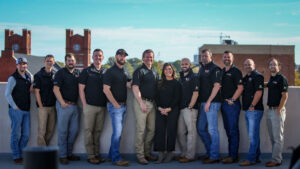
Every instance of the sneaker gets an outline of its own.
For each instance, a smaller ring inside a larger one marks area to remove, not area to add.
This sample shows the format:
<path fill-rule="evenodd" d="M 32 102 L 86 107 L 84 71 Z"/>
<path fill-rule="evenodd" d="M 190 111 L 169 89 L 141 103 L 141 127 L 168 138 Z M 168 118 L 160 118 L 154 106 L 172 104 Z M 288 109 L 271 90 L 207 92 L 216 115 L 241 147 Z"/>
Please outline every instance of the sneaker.
<path fill-rule="evenodd" d="M 79 156 L 71 155 L 73 156 L 68 156 L 67 159 L 71 161 L 79 161 L 80 159 L 80 157 Z"/>
<path fill-rule="evenodd" d="M 63 165 L 67 165 L 69 162 L 68 158 L 60 158 L 60 163 Z"/>
<path fill-rule="evenodd" d="M 23 163 L 23 159 L 21 158 L 17 158 L 19 159 L 15 159 L 13 160 L 15 164 L 20 165 L 24 164 Z"/>
<path fill-rule="evenodd" d="M 148 161 L 144 158 L 138 158 L 138 163 L 143 165 L 147 165 L 148 163 Z"/>
<path fill-rule="evenodd" d="M 90 158 L 86 160 L 91 164 L 100 164 L 100 161 L 96 158 Z"/>
<path fill-rule="evenodd" d="M 127 167 L 131 164 L 129 162 L 124 160 L 121 160 L 112 164 L 116 166 L 122 166 Z"/>
<path fill-rule="evenodd" d="M 256 164 L 256 162 L 251 162 L 247 160 L 242 161 L 239 165 L 242 166 L 251 166 Z"/>

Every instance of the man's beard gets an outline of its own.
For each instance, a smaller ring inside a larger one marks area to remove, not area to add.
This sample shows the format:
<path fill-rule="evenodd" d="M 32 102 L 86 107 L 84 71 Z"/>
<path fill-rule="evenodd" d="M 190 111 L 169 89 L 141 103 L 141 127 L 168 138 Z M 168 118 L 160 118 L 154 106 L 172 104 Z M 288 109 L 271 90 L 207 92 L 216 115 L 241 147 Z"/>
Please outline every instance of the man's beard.
<path fill-rule="evenodd" d="M 74 69 L 75 66 L 73 65 L 67 65 L 67 68 L 70 69 Z"/>
<path fill-rule="evenodd" d="M 124 65 L 125 63 L 126 62 L 122 62 L 119 60 L 117 60 L 117 63 L 121 65 Z"/>

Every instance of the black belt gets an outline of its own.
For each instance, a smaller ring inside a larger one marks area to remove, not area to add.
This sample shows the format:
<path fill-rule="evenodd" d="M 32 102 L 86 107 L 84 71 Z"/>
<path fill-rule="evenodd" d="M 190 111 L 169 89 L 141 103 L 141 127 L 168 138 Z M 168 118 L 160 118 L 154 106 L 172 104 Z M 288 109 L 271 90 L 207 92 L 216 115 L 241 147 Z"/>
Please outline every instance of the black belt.
<path fill-rule="evenodd" d="M 142 101 L 143 100 L 151 102 L 154 102 L 154 99 L 150 99 L 142 97 Z"/>
<path fill-rule="evenodd" d="M 70 101 L 66 101 L 65 99 L 65 103 L 73 105 L 76 105 L 77 103 Z"/>
<path fill-rule="evenodd" d="M 270 107 L 268 108 L 273 110 L 274 109 L 278 109 L 278 106 L 268 106 Z"/>

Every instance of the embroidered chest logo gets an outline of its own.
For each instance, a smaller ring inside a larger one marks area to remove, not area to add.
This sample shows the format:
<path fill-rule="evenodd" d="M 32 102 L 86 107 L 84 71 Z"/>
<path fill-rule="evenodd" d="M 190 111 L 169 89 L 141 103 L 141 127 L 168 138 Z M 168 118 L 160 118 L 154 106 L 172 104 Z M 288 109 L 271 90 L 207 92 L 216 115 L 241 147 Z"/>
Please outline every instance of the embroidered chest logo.
<path fill-rule="evenodd" d="M 191 78 L 187 77 L 185 79 L 187 82 L 191 80 L 189 79 Z"/>
<path fill-rule="evenodd" d="M 274 84 L 276 85 L 278 82 L 277 81 L 273 81 Z"/>
<path fill-rule="evenodd" d="M 230 73 L 226 73 L 226 75 L 230 77 L 231 76 L 233 75 Z"/>
<path fill-rule="evenodd" d="M 205 73 L 209 73 L 209 70 L 207 69 L 206 68 Z"/>
<path fill-rule="evenodd" d="M 252 78 L 250 76 L 248 80 L 250 83 L 252 80 Z"/>

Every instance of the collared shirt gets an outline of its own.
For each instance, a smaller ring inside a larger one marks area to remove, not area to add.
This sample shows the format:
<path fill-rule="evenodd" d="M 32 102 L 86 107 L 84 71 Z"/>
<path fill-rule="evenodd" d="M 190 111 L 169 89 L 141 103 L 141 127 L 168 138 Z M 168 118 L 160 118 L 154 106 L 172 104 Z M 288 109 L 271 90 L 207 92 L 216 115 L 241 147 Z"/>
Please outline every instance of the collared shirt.
<path fill-rule="evenodd" d="M 199 101 L 202 102 L 207 102 L 207 101 L 210 96 L 215 83 L 219 83 L 221 86 L 222 76 L 222 70 L 216 65 L 212 62 L 209 63 L 202 66 L 201 67 L 198 74 L 199 78 L 199 84 L 200 82 L 199 91 Z M 212 101 L 213 102 L 222 102 L 221 94 L 220 89 L 217 94 Z"/>
<path fill-rule="evenodd" d="M 288 84 L 287 80 L 282 74 L 278 72 L 275 76 L 271 76 L 269 81 L 267 85 L 268 89 L 268 96 L 267 105 L 270 106 L 276 107 L 279 106 L 282 95 L 282 92 L 287 92 L 288 90 Z"/>
<path fill-rule="evenodd" d="M 242 79 L 244 88 L 242 96 L 243 110 L 248 110 L 254 98 L 256 91 L 261 91 L 263 92 L 264 87 L 264 78 L 260 73 L 255 70 L 254 71 L 253 70 L 249 76 L 248 74 Z M 263 103 L 263 93 L 260 99 L 253 109 L 257 110 L 264 110 Z"/>
<path fill-rule="evenodd" d="M 54 82 L 54 86 L 58 86 L 60 89 L 61 94 L 64 100 L 67 101 L 75 102 L 76 103 L 78 99 L 78 80 L 80 73 L 81 72 L 77 69 L 73 69 L 75 70 L 71 73 L 67 68 L 61 68 L 55 75 Z"/>
<path fill-rule="evenodd" d="M 128 73 L 125 70 L 123 66 L 123 68 L 119 68 L 115 63 L 111 68 L 108 69 L 104 75 L 103 82 L 103 84 L 107 85 L 111 87 L 110 89 L 112 93 L 113 96 L 117 102 L 126 102 L 127 96 L 127 88 L 126 83 L 131 80 Z"/>
<path fill-rule="evenodd" d="M 242 72 L 237 68 L 233 64 L 227 72 L 225 68 L 222 69 L 223 78 L 222 76 L 222 85 L 221 90 L 222 98 L 224 99 L 228 99 L 232 98 L 234 94 L 237 89 L 238 85 L 242 85 L 242 77 L 243 79 Z"/>
<path fill-rule="evenodd" d="M 56 101 L 55 94 L 54 96 L 53 89 L 53 84 L 54 76 L 56 72 L 53 69 L 51 72 L 47 72 L 46 73 L 45 68 L 44 66 L 41 70 L 34 75 L 34 80 L 33 87 L 37 89 L 40 89 L 39 93 L 40 93 L 42 105 L 46 107 L 49 106 L 54 106 Z M 36 103 L 37 107 L 39 107 L 38 103 L 37 105 Z"/>
<path fill-rule="evenodd" d="M 85 96 L 87 104 L 97 106 L 106 106 L 106 102 L 107 100 L 105 95 L 103 91 L 103 76 L 107 69 L 102 67 L 101 68 L 100 70 L 97 70 L 94 65 L 95 64 L 91 64 L 90 66 L 82 70 L 82 71 L 79 78 L 79 83 L 85 85 L 85 90 L 84 88 Z"/>
<path fill-rule="evenodd" d="M 188 73 L 185 77 L 184 74 L 184 72 L 180 72 L 180 77 L 179 81 L 181 85 L 181 94 L 180 105 L 180 109 L 182 109 L 188 107 L 194 92 L 198 92 L 199 88 L 199 84 L 197 75 L 194 73 L 193 73 L 192 69 L 189 69 Z M 197 104 L 195 104 L 193 108 L 197 109 Z"/>
<path fill-rule="evenodd" d="M 133 78 L 132 85 L 136 85 L 139 86 L 139 90 L 140 90 L 142 98 L 144 98 L 154 100 L 155 98 L 157 82 L 159 78 L 159 76 L 157 72 L 154 68 L 155 67 L 151 67 L 151 69 L 147 69 L 149 68 L 144 64 L 143 65 L 139 67 L 135 70 L 133 74 Z"/>

